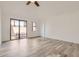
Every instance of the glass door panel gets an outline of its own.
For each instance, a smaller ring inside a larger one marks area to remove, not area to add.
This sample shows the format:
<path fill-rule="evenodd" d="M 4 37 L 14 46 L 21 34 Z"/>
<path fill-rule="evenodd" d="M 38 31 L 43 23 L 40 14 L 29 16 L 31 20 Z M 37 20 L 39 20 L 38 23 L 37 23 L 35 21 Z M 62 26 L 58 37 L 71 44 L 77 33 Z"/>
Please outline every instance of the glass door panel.
<path fill-rule="evenodd" d="M 11 40 L 16 39 L 18 39 L 19 35 L 18 36 L 19 32 L 19 21 L 15 20 L 11 20 Z"/>
<path fill-rule="evenodd" d="M 20 39 L 25 39 L 26 37 L 26 21 L 20 21 Z"/>
<path fill-rule="evenodd" d="M 20 39 L 22 39 L 26 38 L 26 21 L 20 21 Z"/>

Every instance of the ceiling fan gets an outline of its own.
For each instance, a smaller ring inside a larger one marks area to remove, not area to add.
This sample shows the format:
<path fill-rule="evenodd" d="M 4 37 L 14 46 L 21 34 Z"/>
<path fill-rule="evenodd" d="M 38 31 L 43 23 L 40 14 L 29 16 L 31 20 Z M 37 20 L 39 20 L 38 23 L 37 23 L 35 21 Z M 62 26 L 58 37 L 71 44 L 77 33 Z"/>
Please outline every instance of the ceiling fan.
<path fill-rule="evenodd" d="M 27 1 L 26 5 L 30 5 L 28 4 L 33 3 L 38 7 L 40 6 L 38 2 L 36 1 Z"/>

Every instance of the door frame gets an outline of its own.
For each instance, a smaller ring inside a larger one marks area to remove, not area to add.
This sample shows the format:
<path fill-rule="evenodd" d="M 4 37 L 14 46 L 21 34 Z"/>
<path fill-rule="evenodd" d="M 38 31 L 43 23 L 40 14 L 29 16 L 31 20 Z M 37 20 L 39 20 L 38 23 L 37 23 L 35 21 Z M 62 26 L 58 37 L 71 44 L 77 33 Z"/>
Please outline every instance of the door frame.
<path fill-rule="evenodd" d="M 20 21 L 22 21 L 26 22 L 26 39 L 27 37 L 27 20 L 23 20 L 19 19 L 10 18 L 10 41 L 11 39 L 11 20 L 18 20 L 19 22 L 19 38 L 17 39 L 20 39 Z M 14 38 L 14 40 L 15 40 L 15 39 Z"/>

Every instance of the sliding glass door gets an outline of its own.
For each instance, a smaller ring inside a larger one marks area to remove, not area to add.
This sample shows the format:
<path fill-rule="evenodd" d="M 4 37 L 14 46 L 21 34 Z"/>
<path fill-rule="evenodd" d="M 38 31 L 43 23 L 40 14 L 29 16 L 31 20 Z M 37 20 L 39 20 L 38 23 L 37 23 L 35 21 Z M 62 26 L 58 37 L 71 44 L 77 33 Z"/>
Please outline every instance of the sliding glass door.
<path fill-rule="evenodd" d="M 18 39 L 25 39 L 26 37 L 26 25 L 27 21 L 23 20 L 11 19 L 10 22 L 10 38 L 11 40 Z"/>
<path fill-rule="evenodd" d="M 20 39 L 22 39 L 26 38 L 26 21 L 20 21 Z"/>

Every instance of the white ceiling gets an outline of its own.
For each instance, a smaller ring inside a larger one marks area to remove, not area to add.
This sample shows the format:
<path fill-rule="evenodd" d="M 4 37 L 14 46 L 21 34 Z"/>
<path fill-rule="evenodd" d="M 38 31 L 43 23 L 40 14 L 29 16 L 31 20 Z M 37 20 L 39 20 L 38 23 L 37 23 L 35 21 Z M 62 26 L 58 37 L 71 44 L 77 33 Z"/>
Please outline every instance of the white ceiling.
<path fill-rule="evenodd" d="M 67 1 L 38 1 L 40 5 L 40 7 L 36 7 L 34 4 L 26 5 L 25 5 L 27 1 L 24 2 L 20 1 L 17 1 L 13 2 L 0 2 L 1 5 L 8 5 L 8 4 L 12 6 L 13 5 L 14 7 L 14 5 L 19 7 L 20 8 L 21 7 L 22 9 L 22 6 L 26 8 L 27 10 L 25 11 L 27 11 L 29 7 L 32 11 L 36 11 L 35 12 L 44 16 L 43 14 L 48 15 L 46 16 L 50 15 L 49 16 L 53 15 L 51 16 L 58 15 L 63 15 L 61 14 L 66 13 L 77 12 L 79 9 L 79 2 L 77 1 L 69 1 L 71 2 Z"/>

